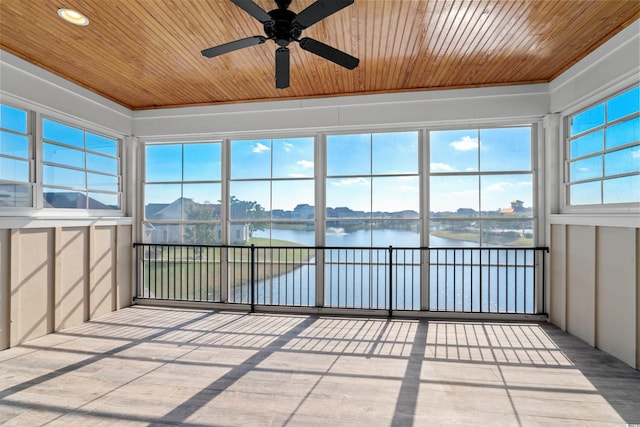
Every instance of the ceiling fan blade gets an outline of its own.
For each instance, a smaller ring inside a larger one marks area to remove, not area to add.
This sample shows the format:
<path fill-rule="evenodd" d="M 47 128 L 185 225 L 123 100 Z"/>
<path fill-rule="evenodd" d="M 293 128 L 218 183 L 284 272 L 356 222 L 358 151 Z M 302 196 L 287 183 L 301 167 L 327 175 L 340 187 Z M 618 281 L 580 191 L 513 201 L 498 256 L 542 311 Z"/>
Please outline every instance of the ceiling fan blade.
<path fill-rule="evenodd" d="M 252 46 L 266 42 L 266 38 L 262 36 L 254 36 L 234 41 L 217 46 L 206 49 L 201 51 L 202 55 L 206 57 L 210 58 L 227 53 L 243 48 Z"/>
<path fill-rule="evenodd" d="M 290 50 L 286 47 L 281 47 L 276 50 L 275 60 L 276 66 L 275 70 L 276 84 L 276 88 L 283 89 L 289 87 L 290 83 Z"/>
<path fill-rule="evenodd" d="M 311 38 L 305 37 L 299 41 L 301 48 L 351 70 L 355 69 L 359 63 L 359 59 L 323 43 Z"/>
<path fill-rule="evenodd" d="M 272 19 L 270 15 L 266 13 L 263 9 L 251 0 L 231 0 L 235 5 L 241 8 L 246 12 L 265 25 L 268 22 L 272 22 Z"/>
<path fill-rule="evenodd" d="M 354 3 L 354 0 L 317 0 L 298 14 L 294 21 L 304 29 L 309 27 L 321 20 Z"/>

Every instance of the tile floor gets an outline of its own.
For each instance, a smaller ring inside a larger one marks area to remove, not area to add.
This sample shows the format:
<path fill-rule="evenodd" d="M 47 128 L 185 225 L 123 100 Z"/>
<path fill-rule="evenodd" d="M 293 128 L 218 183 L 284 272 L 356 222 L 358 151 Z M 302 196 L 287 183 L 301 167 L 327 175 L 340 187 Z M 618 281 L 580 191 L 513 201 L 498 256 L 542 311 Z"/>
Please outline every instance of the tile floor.
<path fill-rule="evenodd" d="M 137 307 L 128 308 L 64 331 L 0 352 L 0 424 L 26 426 L 175 425 L 198 426 L 369 426 L 494 425 L 622 425 L 640 422 L 640 373 L 612 357 L 547 324 L 456 321 L 398 320 L 234 313 Z"/>

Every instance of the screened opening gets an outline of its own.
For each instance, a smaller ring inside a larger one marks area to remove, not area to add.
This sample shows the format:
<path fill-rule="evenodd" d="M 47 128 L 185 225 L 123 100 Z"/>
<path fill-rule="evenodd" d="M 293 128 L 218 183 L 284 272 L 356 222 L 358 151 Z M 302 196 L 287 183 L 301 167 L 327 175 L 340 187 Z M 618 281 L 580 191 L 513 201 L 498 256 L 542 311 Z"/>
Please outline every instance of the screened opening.
<path fill-rule="evenodd" d="M 566 173 L 567 203 L 573 206 L 636 203 L 640 202 L 640 87 L 637 86 L 567 118 L 568 134 L 566 149 Z"/>

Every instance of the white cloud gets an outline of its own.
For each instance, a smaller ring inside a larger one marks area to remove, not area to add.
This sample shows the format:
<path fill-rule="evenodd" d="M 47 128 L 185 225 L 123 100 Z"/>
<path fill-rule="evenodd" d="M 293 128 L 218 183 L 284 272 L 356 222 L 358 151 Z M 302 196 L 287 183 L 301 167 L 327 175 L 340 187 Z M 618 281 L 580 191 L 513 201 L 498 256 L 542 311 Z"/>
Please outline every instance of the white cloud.
<path fill-rule="evenodd" d="M 289 143 L 283 143 L 283 146 L 286 152 L 290 152 L 290 151 L 293 146 L 293 144 Z"/>
<path fill-rule="evenodd" d="M 268 147 L 261 143 L 257 143 L 256 146 L 253 147 L 252 150 L 255 153 L 259 153 L 270 150 L 269 147 Z"/>
<path fill-rule="evenodd" d="M 478 190 L 473 190 L 469 189 L 471 190 L 465 190 L 451 193 L 452 196 L 461 197 L 466 197 L 473 196 L 477 197 L 478 193 Z"/>
<path fill-rule="evenodd" d="M 469 167 L 464 170 L 467 172 L 472 172 L 477 170 L 477 168 Z"/>
<path fill-rule="evenodd" d="M 640 158 L 640 149 L 639 149 L 632 151 L 631 155 L 633 157 L 631 158 L 637 159 L 635 158 Z"/>
<path fill-rule="evenodd" d="M 288 176 L 292 178 L 305 178 L 310 176 L 303 174 L 292 173 L 289 173 Z"/>
<path fill-rule="evenodd" d="M 405 193 L 410 192 L 414 193 L 418 192 L 418 187 L 406 185 L 403 185 L 399 187 L 398 186 L 398 190 Z"/>
<path fill-rule="evenodd" d="M 581 167 L 577 169 L 582 172 L 586 172 L 590 170 L 590 169 L 585 167 Z"/>
<path fill-rule="evenodd" d="M 515 184 L 518 186 L 532 186 L 532 183 L 529 181 L 522 181 Z"/>
<path fill-rule="evenodd" d="M 505 191 L 506 189 L 514 186 L 515 185 L 509 182 L 499 182 L 491 185 L 486 188 L 486 191 Z"/>
<path fill-rule="evenodd" d="M 347 186 L 359 184 L 362 185 L 369 185 L 369 181 L 363 178 L 346 178 L 348 179 L 343 179 L 337 182 L 332 182 L 333 185 L 338 186 Z"/>
<path fill-rule="evenodd" d="M 313 161 L 303 160 L 299 160 L 301 161 L 297 161 L 296 164 L 304 168 L 310 168 L 310 169 L 314 167 L 314 163 Z"/>
<path fill-rule="evenodd" d="M 445 163 L 440 163 L 432 162 L 430 165 L 431 170 L 434 171 L 453 171 L 453 168 L 449 165 Z"/>
<path fill-rule="evenodd" d="M 464 136 L 461 140 L 455 141 L 449 144 L 455 149 L 461 151 L 467 151 L 475 149 L 478 147 L 478 141 L 476 138 L 472 138 L 468 136 Z"/>

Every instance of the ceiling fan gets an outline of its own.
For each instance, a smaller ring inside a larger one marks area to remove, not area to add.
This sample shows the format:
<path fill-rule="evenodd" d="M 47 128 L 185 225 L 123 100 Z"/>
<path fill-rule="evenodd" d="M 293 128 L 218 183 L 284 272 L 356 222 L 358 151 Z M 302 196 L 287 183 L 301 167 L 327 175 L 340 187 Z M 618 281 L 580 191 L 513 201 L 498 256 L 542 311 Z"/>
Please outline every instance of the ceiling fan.
<path fill-rule="evenodd" d="M 292 42 L 298 42 L 301 48 L 351 70 L 357 67 L 359 63 L 359 59 L 314 39 L 308 37 L 300 38 L 302 31 L 329 16 L 354 3 L 354 0 L 317 0 L 298 14 L 288 9 L 292 0 L 274 0 L 278 8 L 267 12 L 251 0 L 230 0 L 236 5 L 252 16 L 263 24 L 266 37 L 258 35 L 234 41 L 200 51 L 203 56 L 210 58 L 243 48 L 261 44 L 268 40 L 272 40 L 279 46 L 275 53 L 275 72 L 276 88 L 287 88 L 290 84 L 290 52 L 287 46 Z"/>

